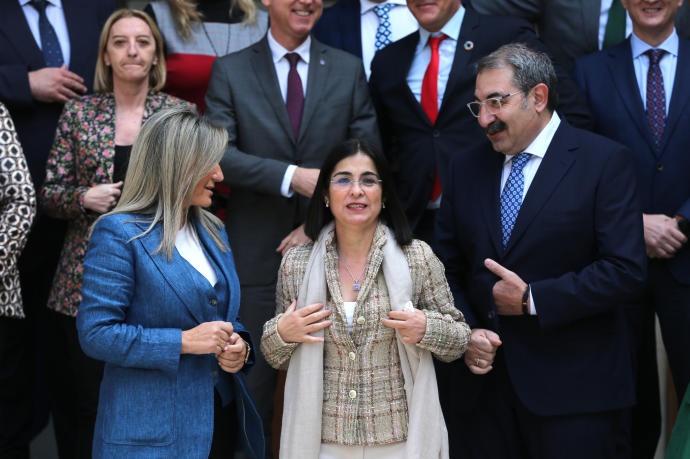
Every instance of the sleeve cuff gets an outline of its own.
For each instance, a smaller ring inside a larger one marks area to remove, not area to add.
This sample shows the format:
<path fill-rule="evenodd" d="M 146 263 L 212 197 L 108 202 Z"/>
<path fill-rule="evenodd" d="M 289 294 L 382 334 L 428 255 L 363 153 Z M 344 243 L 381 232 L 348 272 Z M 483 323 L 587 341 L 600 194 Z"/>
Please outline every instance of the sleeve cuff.
<path fill-rule="evenodd" d="M 294 196 L 294 191 L 291 187 L 291 182 L 297 167 L 296 165 L 289 165 L 286 170 L 281 184 L 281 195 L 288 198 Z"/>

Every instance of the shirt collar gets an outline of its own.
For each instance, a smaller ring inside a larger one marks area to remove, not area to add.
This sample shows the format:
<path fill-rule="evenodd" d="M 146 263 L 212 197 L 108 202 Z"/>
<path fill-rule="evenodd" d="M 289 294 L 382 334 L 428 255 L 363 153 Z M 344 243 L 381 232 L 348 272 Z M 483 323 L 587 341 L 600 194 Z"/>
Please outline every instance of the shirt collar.
<path fill-rule="evenodd" d="M 667 39 L 656 48 L 657 49 L 661 49 L 676 57 L 678 56 L 679 40 L 678 36 L 675 27 Z M 631 36 L 631 47 L 633 59 L 637 58 L 649 49 L 656 49 L 636 36 L 634 31 Z"/>
<path fill-rule="evenodd" d="M 554 136 L 561 122 L 560 118 L 556 112 L 554 111 L 549 122 L 547 124 L 532 142 L 524 151 L 534 156 L 537 156 L 543 159 Z M 514 155 L 505 155 L 504 164 L 511 160 Z"/>
<path fill-rule="evenodd" d="M 62 8 L 61 0 L 47 0 L 47 4 L 60 8 Z M 29 4 L 31 0 L 19 0 L 19 4 L 23 7 L 29 5 Z"/>
<path fill-rule="evenodd" d="M 309 35 L 306 40 L 293 51 L 289 51 L 277 42 L 273 36 L 270 27 L 267 36 L 268 42 L 274 64 L 284 58 L 285 54 L 292 52 L 297 53 L 305 63 L 309 64 L 310 49 L 311 41 L 311 36 Z"/>
<path fill-rule="evenodd" d="M 420 38 L 419 45 L 420 49 L 427 45 L 429 36 L 438 36 L 443 34 L 456 41 L 458 40 L 460 30 L 465 14 L 465 8 L 461 5 L 451 19 L 445 24 L 439 32 L 432 33 L 426 30 L 422 27 L 419 28 Z"/>
<path fill-rule="evenodd" d="M 396 6 L 406 6 L 406 0 L 388 0 L 378 3 L 374 2 L 370 0 L 360 0 L 360 14 L 363 15 L 371 11 L 377 6 L 386 4 L 386 3 L 395 5 Z"/>

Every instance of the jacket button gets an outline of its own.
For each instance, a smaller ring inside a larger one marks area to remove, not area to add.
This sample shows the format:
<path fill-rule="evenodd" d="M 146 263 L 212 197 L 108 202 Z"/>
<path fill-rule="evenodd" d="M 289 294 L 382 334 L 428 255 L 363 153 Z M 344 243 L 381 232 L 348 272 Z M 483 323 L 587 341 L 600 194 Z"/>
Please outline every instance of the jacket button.
<path fill-rule="evenodd" d="M 354 361 L 356 358 L 356 354 L 353 352 L 349 352 L 349 356 L 350 360 Z"/>
<path fill-rule="evenodd" d="M 357 324 L 362 325 L 365 323 L 365 318 L 363 316 L 359 316 L 357 319 Z"/>
<path fill-rule="evenodd" d="M 349 396 L 351 399 L 355 399 L 357 396 L 357 392 L 354 390 L 350 390 L 349 392 Z"/>
<path fill-rule="evenodd" d="M 656 165 L 656 170 L 658 171 L 662 171 L 664 166 L 662 162 L 657 162 Z"/>
<path fill-rule="evenodd" d="M 213 378 L 216 378 L 218 374 L 217 371 L 213 370 L 215 371 L 212 371 L 212 374 Z"/>
<path fill-rule="evenodd" d="M 489 311 L 487 315 L 488 319 L 493 319 L 494 317 L 494 313 L 493 311 Z"/>
<path fill-rule="evenodd" d="M 217 304 L 217 300 L 214 298 L 212 298 L 209 302 L 211 306 L 216 306 Z"/>
<path fill-rule="evenodd" d="M 436 138 L 440 137 L 441 134 L 439 130 L 434 130 L 432 134 L 434 138 Z"/>

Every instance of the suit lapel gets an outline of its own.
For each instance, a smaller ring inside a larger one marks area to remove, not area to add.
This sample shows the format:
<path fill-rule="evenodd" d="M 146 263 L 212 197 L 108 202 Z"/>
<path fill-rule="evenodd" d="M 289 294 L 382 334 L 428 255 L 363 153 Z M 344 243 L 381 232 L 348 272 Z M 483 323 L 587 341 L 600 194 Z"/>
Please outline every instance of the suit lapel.
<path fill-rule="evenodd" d="M 328 51 L 325 46 L 312 37 L 310 48 L 310 58 L 304 107 L 300 128 L 300 138 L 306 131 L 310 121 L 318 107 L 322 105 L 321 100 L 323 96 L 331 65 L 330 66 Z"/>
<path fill-rule="evenodd" d="M 575 160 L 575 151 L 578 147 L 576 140 L 572 136 L 569 125 L 563 120 L 555 134 L 540 165 L 521 206 L 505 251 L 504 256 L 512 249 L 526 231 L 530 224 L 540 211 Z"/>
<path fill-rule="evenodd" d="M 402 92 L 407 99 L 409 104 L 416 112 L 422 122 L 430 126 L 431 123 L 428 117 L 410 89 L 407 80 L 407 76 L 409 72 L 415 56 L 415 52 L 420 40 L 419 30 L 399 40 L 400 46 L 395 48 L 397 53 L 390 62 L 401 70 L 396 74 L 399 78 L 398 83 L 398 87 L 402 88 Z"/>
<path fill-rule="evenodd" d="M 490 237 L 497 253 L 503 253 L 502 242 L 502 236 L 500 222 L 500 185 L 501 177 L 505 156 L 492 150 L 488 147 L 486 154 L 491 156 L 487 161 L 487 167 L 484 176 L 476 181 L 482 189 L 476 190 L 477 195 L 481 197 L 481 207 L 483 211 Z"/>
<path fill-rule="evenodd" d="M 183 265 L 184 261 L 175 249 L 172 259 L 168 261 L 166 255 L 162 253 L 155 253 L 162 238 L 162 224 L 158 223 L 149 233 L 143 236 L 138 239 L 158 269 L 162 276 L 166 281 L 197 322 L 201 323 L 205 322 L 203 311 L 199 309 L 200 305 L 195 296 L 188 292 L 196 290 L 189 278 L 187 271 Z M 137 222 L 136 225 L 143 231 L 149 226 L 145 223 L 141 223 Z"/>
<path fill-rule="evenodd" d="M 465 10 L 465 14 L 461 25 L 451 70 L 438 116 L 441 118 L 448 105 L 452 103 L 457 105 L 458 101 L 446 96 L 452 94 L 459 81 L 462 77 L 467 75 L 467 67 L 471 61 L 472 56 L 474 52 L 473 49 L 466 50 L 464 46 L 466 42 L 478 43 L 484 37 L 481 37 L 481 29 L 479 26 L 480 15 L 469 8 Z"/>
<path fill-rule="evenodd" d="M 687 83 L 690 79 L 690 41 L 679 38 L 679 47 L 674 86 L 672 90 L 670 104 L 660 152 L 663 154 L 665 147 L 672 135 L 673 131 L 677 125 L 680 118 L 686 112 L 686 108 L 690 99 L 690 90 Z"/>
<path fill-rule="evenodd" d="M 622 43 L 606 50 L 610 59 L 608 63 L 608 69 L 614 81 L 618 82 L 615 86 L 626 109 L 630 117 L 641 134 L 652 150 L 654 151 L 653 141 L 645 113 L 644 105 L 642 101 L 632 61 L 632 55 L 630 39 L 628 39 Z"/>
<path fill-rule="evenodd" d="M 264 98 L 270 105 L 275 113 L 278 123 L 283 129 L 286 135 L 295 146 L 296 142 L 287 111 L 280 89 L 270 49 L 268 44 L 267 35 L 263 39 L 253 46 L 253 52 L 250 59 L 254 71 L 255 77 L 262 89 L 265 97 Z"/>
<path fill-rule="evenodd" d="M 3 14 L 0 19 L 3 32 L 14 47 L 17 55 L 22 57 L 27 64 L 29 70 L 39 69 L 45 67 L 45 61 L 42 53 L 31 32 L 21 7 L 17 1 L 8 0 L 3 8 Z"/>

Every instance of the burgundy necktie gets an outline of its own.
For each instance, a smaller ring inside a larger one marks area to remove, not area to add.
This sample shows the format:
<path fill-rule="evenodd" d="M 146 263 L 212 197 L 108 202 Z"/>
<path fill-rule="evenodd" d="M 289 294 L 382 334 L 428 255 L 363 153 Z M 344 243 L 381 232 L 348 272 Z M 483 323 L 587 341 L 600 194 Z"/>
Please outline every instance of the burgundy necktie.
<path fill-rule="evenodd" d="M 304 102 L 304 95 L 302 83 L 300 76 L 297 70 L 297 64 L 301 57 L 296 53 L 287 53 L 285 56 L 291 66 L 288 75 L 288 79 L 286 101 L 286 106 L 293 131 L 296 140 L 298 138 L 303 110 Z"/>
<path fill-rule="evenodd" d="M 666 51 L 659 49 L 650 49 L 643 53 L 649 56 L 649 65 L 647 77 L 646 102 L 646 112 L 656 151 L 660 149 L 666 121 L 666 105 L 664 83 L 659 63 Z"/>

